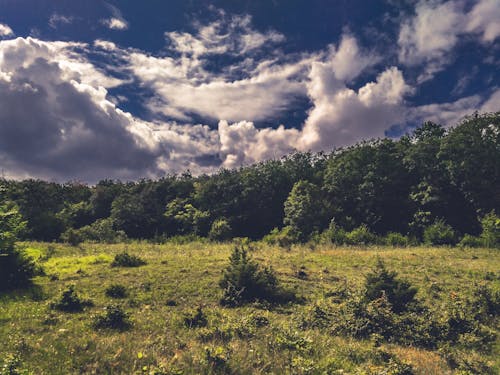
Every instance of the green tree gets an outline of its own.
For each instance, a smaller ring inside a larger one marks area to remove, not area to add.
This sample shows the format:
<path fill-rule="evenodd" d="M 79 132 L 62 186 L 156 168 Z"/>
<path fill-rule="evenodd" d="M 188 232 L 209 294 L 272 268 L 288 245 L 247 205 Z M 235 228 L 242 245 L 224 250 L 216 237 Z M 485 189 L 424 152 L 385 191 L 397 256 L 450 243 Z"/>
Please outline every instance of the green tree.
<path fill-rule="evenodd" d="M 375 268 L 366 276 L 365 283 L 365 301 L 374 301 L 380 298 L 384 295 L 392 306 L 394 312 L 399 313 L 407 310 L 414 301 L 414 298 L 417 292 L 416 288 L 412 287 L 408 281 L 398 279 L 396 271 L 388 271 L 381 259 L 378 259 Z"/>
<path fill-rule="evenodd" d="M 305 241 L 313 231 L 320 231 L 325 221 L 325 202 L 322 198 L 321 190 L 315 185 L 307 181 L 303 181 L 296 182 L 284 204 L 284 224 L 291 227 L 298 235 L 300 240 Z"/>
<path fill-rule="evenodd" d="M 24 229 L 26 224 L 19 213 L 18 208 L 13 204 L 5 201 L 0 203 L 0 291 L 10 290 L 19 287 L 24 287 L 30 284 L 32 278 L 35 274 L 35 264 L 21 252 L 16 246 L 16 241 L 19 235 Z"/>

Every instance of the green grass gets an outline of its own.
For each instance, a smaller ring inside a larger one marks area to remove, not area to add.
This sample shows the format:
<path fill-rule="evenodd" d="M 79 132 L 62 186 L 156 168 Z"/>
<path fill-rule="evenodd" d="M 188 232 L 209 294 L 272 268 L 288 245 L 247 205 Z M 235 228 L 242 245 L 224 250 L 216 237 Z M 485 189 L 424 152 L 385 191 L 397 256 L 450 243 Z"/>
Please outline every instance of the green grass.
<path fill-rule="evenodd" d="M 100 244 L 84 244 L 74 247 L 59 244 L 25 243 L 26 251 L 43 266 L 46 275 L 36 277 L 32 289 L 0 296 L 0 359 L 0 366 L 14 354 L 21 360 L 17 368 L 36 374 L 110 373 L 115 374 L 175 374 L 232 373 L 241 374 L 286 373 L 307 374 L 326 373 L 381 374 L 396 361 L 410 363 L 417 374 L 453 374 L 440 352 L 385 343 L 378 347 L 373 342 L 333 336 L 327 328 L 300 329 L 299 320 L 317 303 L 328 303 L 327 293 L 345 283 L 352 288 L 361 288 L 366 275 L 379 257 L 392 269 L 418 287 L 417 297 L 430 307 L 438 308 L 457 296 L 469 296 L 476 283 L 485 283 L 495 290 L 500 288 L 500 251 L 491 249 L 427 248 L 423 247 L 403 248 L 372 247 L 368 248 L 335 248 L 323 246 L 293 246 L 290 251 L 257 243 L 251 245 L 251 253 L 254 259 L 265 265 L 272 265 L 284 286 L 305 297 L 307 302 L 270 308 L 257 304 L 236 308 L 223 308 L 218 303 L 222 293 L 218 286 L 222 270 L 227 264 L 233 245 L 199 243 L 158 245 L 146 243 L 108 245 Z M 93 329 L 93 321 L 109 304 L 119 304 L 132 320 L 132 329 L 120 331 Z M 52 310 L 48 307 L 72 283 L 79 296 L 93 300 L 94 306 L 77 313 L 66 313 Z M 148 264 L 135 268 L 111 268 L 111 263 L 115 255 L 124 251 L 142 257 Z M 200 305 L 208 318 L 208 326 L 199 328 L 187 328 L 183 319 L 193 314 Z M 499 371 L 500 346 L 498 338 L 492 352 L 477 354 L 493 371 Z M 114 283 L 127 288 L 127 298 L 117 300 L 106 296 L 105 289 Z M 267 318 L 270 324 L 259 326 L 253 322 Z M 308 278 L 300 278 L 296 275 L 302 268 Z"/>

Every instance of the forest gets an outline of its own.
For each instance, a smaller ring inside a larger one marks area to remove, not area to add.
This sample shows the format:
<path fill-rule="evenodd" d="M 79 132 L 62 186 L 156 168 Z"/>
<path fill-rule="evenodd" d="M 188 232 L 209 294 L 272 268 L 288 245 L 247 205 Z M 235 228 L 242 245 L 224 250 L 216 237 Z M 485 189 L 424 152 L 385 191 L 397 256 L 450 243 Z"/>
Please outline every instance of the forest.
<path fill-rule="evenodd" d="M 486 231 L 497 224 L 500 205 L 500 113 L 470 115 L 449 130 L 433 122 L 426 122 L 412 133 L 396 140 L 387 138 L 366 141 L 326 153 L 294 153 L 277 160 L 271 160 L 233 170 L 222 169 L 211 175 L 192 176 L 188 170 L 183 175 L 170 175 L 154 180 L 145 179 L 133 182 L 106 180 L 90 185 L 75 181 L 60 183 L 30 179 L 20 181 L 1 179 L 0 192 L 2 201 L 14 202 L 27 224 L 21 236 L 23 240 L 60 241 L 75 244 L 86 241 L 113 243 L 131 239 L 143 239 L 161 242 L 171 238 L 183 239 L 208 238 L 217 242 L 237 238 L 261 239 L 282 245 L 309 241 L 342 244 L 411 244 L 426 243 L 437 245 L 461 243 L 470 246 L 496 246 Z"/>

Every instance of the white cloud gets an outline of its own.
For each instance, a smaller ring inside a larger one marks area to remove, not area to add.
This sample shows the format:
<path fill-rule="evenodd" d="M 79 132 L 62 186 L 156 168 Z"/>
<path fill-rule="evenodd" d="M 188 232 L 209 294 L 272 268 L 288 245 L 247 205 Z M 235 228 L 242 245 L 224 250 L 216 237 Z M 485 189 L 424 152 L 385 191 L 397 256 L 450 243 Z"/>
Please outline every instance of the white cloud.
<path fill-rule="evenodd" d="M 341 39 L 340 45 L 336 51 L 334 51 L 331 63 L 336 79 L 343 81 L 349 81 L 355 78 L 368 67 L 377 63 L 380 61 L 380 57 L 373 53 L 368 53 L 360 50 L 356 38 L 348 34 L 344 34 Z"/>
<path fill-rule="evenodd" d="M 233 168 L 252 163 L 264 160 L 279 158 L 286 154 L 291 152 L 296 149 L 298 138 L 300 134 L 299 130 L 295 129 L 286 129 L 281 125 L 275 129 L 270 128 L 262 129 L 257 129 L 252 122 L 243 121 L 229 125 L 226 121 L 219 121 L 218 132 L 220 139 L 220 156 L 223 162 L 223 166 L 227 168 Z"/>
<path fill-rule="evenodd" d="M 14 34 L 13 31 L 8 25 L 0 23 L 0 38 L 3 37 L 8 37 L 13 35 Z"/>
<path fill-rule="evenodd" d="M 119 109 L 108 98 L 107 89 L 98 82 L 110 83 L 110 78 L 102 80 L 102 73 L 80 55 L 75 61 L 76 50 L 87 46 L 79 44 L 60 42 L 44 42 L 31 38 L 19 39 L 0 42 L 0 161 L 9 176 L 31 176 L 62 180 L 79 178 L 92 183 L 101 178 L 135 179 L 141 177 L 153 177 L 166 172 L 179 172 L 188 168 L 198 173 L 207 170 L 199 162 L 201 156 L 217 154 L 218 148 L 218 134 L 206 126 L 196 125 L 181 126 L 173 123 L 159 123 L 142 121 Z"/>
<path fill-rule="evenodd" d="M 109 28 L 115 30 L 125 30 L 128 28 L 128 24 L 124 19 L 120 19 L 116 18 L 112 17 L 114 18 L 107 19 L 103 21 L 103 25 L 104 24 Z"/>
<path fill-rule="evenodd" d="M 367 83 L 356 92 L 335 78 L 330 66 L 320 63 L 315 63 L 311 71 L 309 90 L 314 106 L 305 122 L 299 142 L 299 148 L 312 151 L 328 150 L 334 147 L 349 145 L 363 139 L 378 137 L 382 137 L 386 129 L 403 119 L 404 112 L 403 97 L 412 90 L 405 82 L 401 71 L 394 67 L 389 68 L 378 76 L 376 82 Z"/>
<path fill-rule="evenodd" d="M 471 32 L 480 33 L 483 41 L 486 42 L 493 42 L 496 38 L 500 36 L 500 2 L 497 0 L 479 0 L 469 13 L 468 16 L 466 29 Z"/>
<path fill-rule="evenodd" d="M 193 34 L 184 32 L 166 32 L 165 37 L 171 43 L 171 47 L 179 53 L 186 54 L 196 57 L 207 54 L 220 54 L 231 53 L 240 55 L 249 53 L 258 49 L 266 45 L 283 42 L 285 38 L 283 34 L 272 30 L 264 33 L 254 30 L 251 26 L 251 17 L 247 15 L 245 16 L 235 16 L 228 18 L 222 13 L 219 20 L 205 25 L 196 24 L 196 33 Z"/>
<path fill-rule="evenodd" d="M 251 29 L 249 16 L 236 16 L 231 18 L 225 18 L 207 25 L 198 25 L 195 34 L 171 32 L 165 34 L 170 43 L 170 48 L 180 57 L 158 57 L 147 55 L 140 51 L 132 51 L 129 55 L 129 68 L 144 85 L 154 90 L 157 95 L 146 104 L 152 112 L 160 113 L 178 120 L 189 121 L 193 113 L 218 120 L 239 121 L 249 120 L 256 121 L 272 118 L 289 108 L 295 99 L 306 94 L 305 84 L 300 77 L 304 78 L 311 59 L 310 55 L 287 64 L 285 55 L 280 55 L 286 62 L 276 64 L 276 51 L 269 56 L 255 58 L 256 51 L 282 41 L 284 37 L 275 31 L 261 32 Z M 239 60 L 219 73 L 214 73 L 204 68 L 213 54 L 234 54 Z"/>
<path fill-rule="evenodd" d="M 129 27 L 128 23 L 123 16 L 121 12 L 117 7 L 110 4 L 106 4 L 110 11 L 111 11 L 112 15 L 110 18 L 101 20 L 102 23 L 110 29 L 115 30 L 125 30 Z"/>
<path fill-rule="evenodd" d="M 483 42 L 493 42 L 500 34 L 500 2 L 496 0 L 477 0 L 469 12 L 466 12 L 463 1 L 452 0 L 445 2 L 435 0 L 431 1 L 420 0 L 415 7 L 415 16 L 408 19 L 401 24 L 398 40 L 399 50 L 399 61 L 408 66 L 424 65 L 424 70 L 418 79 L 419 83 L 431 78 L 454 59 L 452 51 L 458 43 L 461 37 L 468 33 L 479 34 Z"/>

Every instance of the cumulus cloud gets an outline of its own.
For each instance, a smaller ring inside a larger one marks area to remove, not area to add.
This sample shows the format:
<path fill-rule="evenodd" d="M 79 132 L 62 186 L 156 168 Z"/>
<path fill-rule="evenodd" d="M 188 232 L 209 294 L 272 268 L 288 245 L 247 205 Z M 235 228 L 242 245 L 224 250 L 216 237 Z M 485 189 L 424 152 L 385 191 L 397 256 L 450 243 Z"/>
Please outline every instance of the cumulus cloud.
<path fill-rule="evenodd" d="M 336 146 L 343 146 L 352 144 L 362 139 L 377 137 L 383 137 L 385 129 L 402 120 L 404 114 L 403 99 L 405 94 L 411 92 L 411 88 L 407 85 L 400 70 L 395 67 L 388 68 L 378 76 L 376 81 L 367 83 L 357 91 L 353 90 L 337 79 L 329 66 L 323 63 L 315 63 L 310 74 L 309 92 L 314 105 L 305 123 L 300 139 L 300 148 L 315 151 L 330 149 Z"/>
<path fill-rule="evenodd" d="M 0 38 L 4 37 L 8 37 L 13 35 L 14 34 L 13 31 L 8 25 L 0 23 Z"/>
<path fill-rule="evenodd" d="M 20 176 L 27 175 L 61 180 L 78 179 L 93 182 L 101 178 L 113 178 L 132 179 L 174 171 L 178 172 L 196 166 L 195 157 L 199 151 L 208 154 L 217 152 L 217 136 L 206 126 L 193 126 L 181 127 L 172 123 L 153 123 L 142 121 L 121 110 L 108 100 L 106 88 L 98 84 L 102 72 L 90 70 L 91 64 L 71 59 L 75 48 L 82 48 L 80 44 L 60 42 L 44 42 L 31 38 L 13 40 L 0 42 L 0 162 L 9 175 Z M 194 171 L 204 171 L 201 166 Z"/>
<path fill-rule="evenodd" d="M 494 89 L 488 98 L 477 95 L 462 98 L 453 102 L 411 106 L 407 100 L 417 88 L 408 83 L 401 68 L 384 64 L 380 54 L 361 45 L 353 33 L 345 32 L 337 43 L 314 53 L 286 54 L 280 48 L 285 36 L 273 30 L 254 30 L 249 16 L 229 17 L 222 12 L 218 20 L 207 24 L 195 24 L 194 32 L 167 32 L 167 46 L 156 55 L 99 39 L 92 44 L 69 42 L 45 42 L 31 37 L 0 41 L 0 163 L 10 176 L 21 177 L 31 176 L 61 180 L 80 179 L 90 182 L 103 178 L 135 179 L 191 170 L 194 174 L 213 171 L 220 166 L 230 168 L 278 157 L 295 150 L 329 151 L 334 147 L 350 145 L 363 139 L 383 137 L 386 130 L 392 126 L 431 120 L 449 125 L 475 110 L 494 111 L 500 109 L 500 90 Z M 457 3 L 419 3 L 415 17 L 403 23 L 399 37 L 401 51 L 399 60 L 408 66 L 424 66 L 427 72 L 440 68 L 457 41 L 456 24 L 469 25 L 464 30 L 475 35 L 483 43 L 489 43 L 498 36 L 495 27 L 484 14 L 496 11 L 486 0 L 473 3 L 467 14 Z M 258 121 L 272 122 L 293 106 L 296 99 L 309 100 L 311 106 L 301 127 L 296 129 L 282 125 L 263 128 L 258 126 Z M 149 120 L 140 119 L 119 108 L 120 96 L 128 87 L 133 86 L 152 94 L 144 97 L 144 106 L 150 110 Z M 227 60 L 224 70 L 210 64 L 221 55 Z M 217 129 L 198 123 L 192 118 L 216 121 Z M 430 20 L 429 9 L 441 16 L 441 27 Z M 435 31 L 436 38 L 426 44 L 425 39 L 435 35 L 427 33 L 426 26 Z M 110 7 L 114 18 L 123 18 L 117 9 Z M 113 97 L 108 92 L 121 86 L 122 91 L 116 90 Z M 486 20 L 480 25 L 475 19 Z"/>
<path fill-rule="evenodd" d="M 271 128 L 257 129 L 252 122 L 244 121 L 236 123 L 230 124 L 226 121 L 219 121 L 218 130 L 220 141 L 220 157 L 222 160 L 222 165 L 227 168 L 232 168 L 264 160 L 279 158 L 284 155 L 291 152 L 297 148 L 297 143 L 300 133 L 298 129 L 286 129 L 281 125 L 275 129 Z"/>

